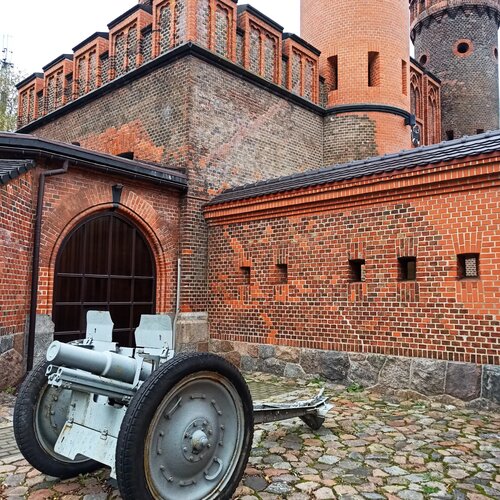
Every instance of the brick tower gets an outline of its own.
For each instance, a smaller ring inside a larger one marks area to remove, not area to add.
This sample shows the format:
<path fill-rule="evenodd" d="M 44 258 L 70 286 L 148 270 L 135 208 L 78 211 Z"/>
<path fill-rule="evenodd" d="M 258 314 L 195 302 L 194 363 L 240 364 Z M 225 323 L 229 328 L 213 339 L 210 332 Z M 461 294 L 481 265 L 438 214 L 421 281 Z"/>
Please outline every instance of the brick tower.
<path fill-rule="evenodd" d="M 418 61 L 442 80 L 442 127 L 443 139 L 457 138 L 466 135 L 474 135 L 483 131 L 499 129 L 498 47 L 498 29 L 500 22 L 500 0 L 410 0 L 411 18 L 411 37 L 415 45 L 415 54 Z"/>
<path fill-rule="evenodd" d="M 409 114 L 410 104 L 408 85 L 410 68 L 409 23 L 408 0 L 356 0 L 301 0 L 301 36 L 321 51 L 320 72 L 328 88 L 328 100 L 327 105 L 331 112 L 332 134 L 339 128 L 360 132 L 360 136 L 355 138 L 351 144 L 356 151 L 356 142 L 366 143 L 371 130 L 374 138 L 373 150 L 357 151 L 358 156 L 389 153 L 411 147 L 411 134 Z M 333 151 L 338 146 L 332 145 Z"/>

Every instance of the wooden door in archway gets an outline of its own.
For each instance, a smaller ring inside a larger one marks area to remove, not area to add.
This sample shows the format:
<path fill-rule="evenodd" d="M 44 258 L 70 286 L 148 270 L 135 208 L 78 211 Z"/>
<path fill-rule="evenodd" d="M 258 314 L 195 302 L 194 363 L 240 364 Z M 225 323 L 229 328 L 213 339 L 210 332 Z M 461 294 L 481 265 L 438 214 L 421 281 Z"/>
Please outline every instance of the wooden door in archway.
<path fill-rule="evenodd" d="M 109 211 L 92 216 L 81 223 L 66 238 L 59 252 L 56 263 L 54 289 L 53 317 L 56 340 L 66 342 L 84 337 L 86 328 L 86 314 L 88 310 L 109 310 L 114 323 L 113 340 L 124 346 L 134 346 L 134 332 L 139 323 L 141 314 L 153 314 L 155 309 L 155 292 L 156 274 L 152 252 L 145 238 L 138 228 L 129 220 L 113 211 Z"/>

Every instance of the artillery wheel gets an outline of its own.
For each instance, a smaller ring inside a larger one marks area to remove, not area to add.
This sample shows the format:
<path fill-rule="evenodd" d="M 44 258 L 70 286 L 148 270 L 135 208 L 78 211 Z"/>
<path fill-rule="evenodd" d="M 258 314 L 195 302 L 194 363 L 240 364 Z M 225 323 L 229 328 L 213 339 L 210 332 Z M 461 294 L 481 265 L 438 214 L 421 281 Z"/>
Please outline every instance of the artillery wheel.
<path fill-rule="evenodd" d="M 58 454 L 54 450 L 54 446 L 66 420 L 71 398 L 71 391 L 66 389 L 59 389 L 48 385 L 46 374 L 48 362 L 41 362 L 27 376 L 20 389 L 14 409 L 14 431 L 17 444 L 22 454 L 31 465 L 43 473 L 54 477 L 65 478 L 73 477 L 95 470 L 102 466 L 98 463 L 83 456 L 74 460 L 69 459 Z"/>
<path fill-rule="evenodd" d="M 234 366 L 218 356 L 204 353 L 177 356 L 163 365 L 143 384 L 130 404 L 121 427 L 117 443 L 116 464 L 118 484 L 124 500 L 150 499 L 177 500 L 181 499 L 202 500 L 230 499 L 242 476 L 248 460 L 253 436 L 253 406 L 250 393 L 243 377 Z"/>

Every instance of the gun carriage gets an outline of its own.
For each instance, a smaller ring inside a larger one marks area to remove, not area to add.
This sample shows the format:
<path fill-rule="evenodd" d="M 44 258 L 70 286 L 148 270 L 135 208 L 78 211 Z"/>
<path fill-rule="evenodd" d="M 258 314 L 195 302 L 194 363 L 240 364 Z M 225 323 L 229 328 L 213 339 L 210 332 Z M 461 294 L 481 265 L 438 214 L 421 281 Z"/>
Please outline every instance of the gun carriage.
<path fill-rule="evenodd" d="M 108 312 L 89 311 L 87 318 L 87 332 L 85 340 L 68 344 L 53 341 L 47 352 L 47 361 L 38 365 L 27 377 L 20 389 L 14 413 L 14 429 L 18 446 L 27 460 L 43 473 L 62 478 L 67 478 L 92 471 L 105 465 L 111 467 L 111 476 L 116 478 L 124 500 L 151 499 L 177 500 L 183 497 L 190 500 L 230 499 L 244 472 L 252 445 L 254 424 L 299 417 L 314 430 L 320 428 L 330 407 L 321 393 L 313 400 L 284 404 L 254 404 L 246 382 L 240 372 L 224 359 L 209 353 L 175 354 L 171 319 L 168 315 L 159 316 L 145 315 L 136 331 L 136 348 L 121 347 L 112 341 L 113 323 Z"/>

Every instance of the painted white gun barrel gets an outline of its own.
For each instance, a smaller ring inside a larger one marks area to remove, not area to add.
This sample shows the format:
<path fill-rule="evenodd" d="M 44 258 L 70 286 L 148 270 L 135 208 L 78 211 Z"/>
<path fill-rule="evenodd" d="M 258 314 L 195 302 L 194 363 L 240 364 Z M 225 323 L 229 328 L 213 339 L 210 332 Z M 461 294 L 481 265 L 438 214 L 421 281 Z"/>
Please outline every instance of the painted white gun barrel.
<path fill-rule="evenodd" d="M 129 383 L 133 383 L 138 366 L 139 360 L 115 353 L 106 351 L 101 352 L 69 344 L 64 344 L 58 341 L 54 341 L 48 348 L 46 357 L 48 362 L 58 366 L 65 366 L 87 371 L 104 377 Z M 148 363 L 143 363 L 141 369 L 140 380 L 144 380 L 152 373 L 152 366 Z"/>

